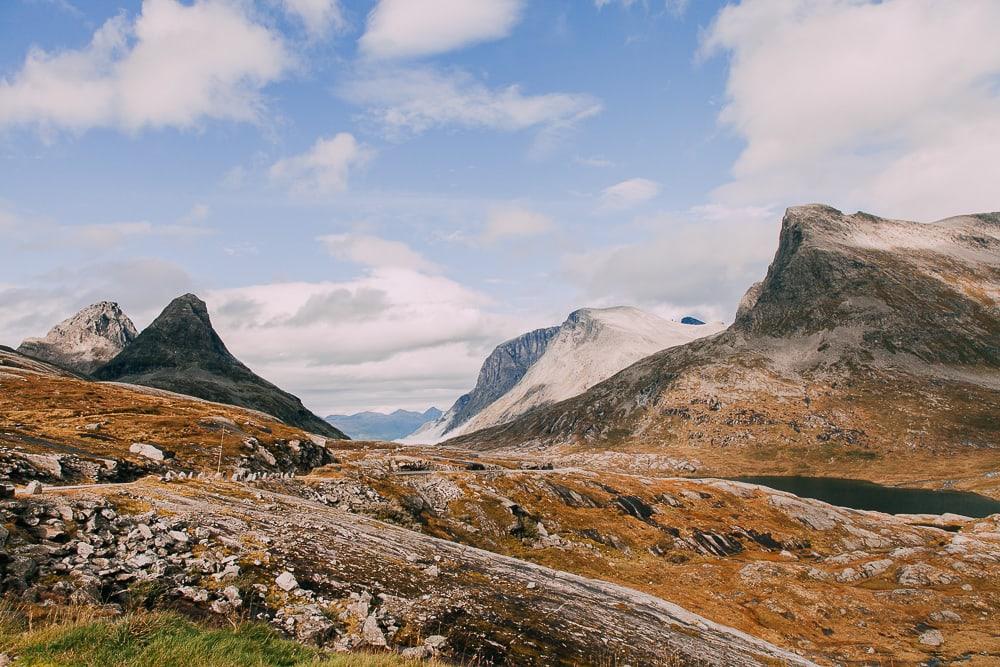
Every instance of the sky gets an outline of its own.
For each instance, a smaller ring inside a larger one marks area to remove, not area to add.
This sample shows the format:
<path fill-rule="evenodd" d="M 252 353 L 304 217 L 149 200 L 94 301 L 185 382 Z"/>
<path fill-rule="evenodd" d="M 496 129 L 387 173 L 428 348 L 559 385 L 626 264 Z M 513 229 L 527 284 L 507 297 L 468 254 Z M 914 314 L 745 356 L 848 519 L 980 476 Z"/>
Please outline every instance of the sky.
<path fill-rule="evenodd" d="M 94 301 L 117 300 L 141 329 L 177 295 L 192 291 L 207 301 L 214 324 L 233 353 L 258 373 L 299 396 L 318 414 L 447 406 L 474 384 L 479 365 L 495 344 L 529 330 L 560 323 L 575 308 L 632 305 L 671 318 L 731 321 L 741 294 L 768 269 L 785 207 L 812 202 L 918 221 L 1000 209 L 1000 39 L 1000 1 L 934 0 L 395 0 L 6 0 L 0 4 L 0 344 L 16 346 Z"/>

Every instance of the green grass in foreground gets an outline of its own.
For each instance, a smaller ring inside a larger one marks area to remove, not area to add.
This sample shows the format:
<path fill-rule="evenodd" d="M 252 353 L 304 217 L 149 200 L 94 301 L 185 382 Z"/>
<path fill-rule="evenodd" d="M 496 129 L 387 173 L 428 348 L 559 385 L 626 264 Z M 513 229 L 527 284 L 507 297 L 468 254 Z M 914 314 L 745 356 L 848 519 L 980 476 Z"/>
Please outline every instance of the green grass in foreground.
<path fill-rule="evenodd" d="M 96 618 L 81 614 L 31 623 L 23 611 L 8 606 L 0 610 L 0 652 L 16 657 L 15 665 L 35 666 L 170 667 L 266 667 L 399 667 L 431 664 L 405 660 L 390 654 L 376 655 L 372 654 L 324 655 L 315 649 L 281 638 L 273 629 L 261 624 L 242 624 L 234 628 L 216 629 L 205 628 L 174 614 L 160 613 L 133 613 L 115 618 Z"/>

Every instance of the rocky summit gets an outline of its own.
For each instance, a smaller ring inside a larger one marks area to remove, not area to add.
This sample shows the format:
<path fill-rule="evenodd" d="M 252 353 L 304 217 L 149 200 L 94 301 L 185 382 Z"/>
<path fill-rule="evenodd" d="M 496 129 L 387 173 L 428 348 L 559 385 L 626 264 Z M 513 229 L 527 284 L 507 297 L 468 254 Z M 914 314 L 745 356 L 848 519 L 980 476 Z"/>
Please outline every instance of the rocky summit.
<path fill-rule="evenodd" d="M 25 355 L 49 362 L 80 373 L 89 374 L 117 355 L 137 337 L 136 328 L 117 303 L 104 301 L 87 307 L 56 325 L 42 338 L 28 338 L 18 347 L 18 351 Z"/>
<path fill-rule="evenodd" d="M 275 416 L 287 423 L 327 437 L 344 438 L 343 433 L 305 408 L 299 399 L 258 376 L 231 354 L 212 326 L 206 304 L 194 294 L 187 294 L 173 300 L 151 324 L 122 352 L 94 372 L 95 378 L 152 387 L 222 403 L 246 407 Z"/>

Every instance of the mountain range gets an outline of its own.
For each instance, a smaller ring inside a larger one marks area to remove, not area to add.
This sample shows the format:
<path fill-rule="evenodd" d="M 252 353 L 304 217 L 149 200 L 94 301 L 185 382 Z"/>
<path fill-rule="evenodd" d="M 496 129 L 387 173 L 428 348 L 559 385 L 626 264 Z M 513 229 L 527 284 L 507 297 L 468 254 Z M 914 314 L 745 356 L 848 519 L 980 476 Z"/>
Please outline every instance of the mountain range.
<path fill-rule="evenodd" d="M 536 409 L 510 422 L 461 436 L 448 444 L 479 449 L 531 451 L 630 451 L 699 459 L 717 474 L 739 474 L 750 467 L 789 471 L 836 462 L 840 473 L 872 465 L 871 461 L 926 460 L 928 466 L 940 465 L 942 455 L 976 457 L 979 450 L 997 447 L 1000 416 L 1000 213 L 962 216 L 926 224 L 880 218 L 863 212 L 848 216 L 826 205 L 790 207 L 783 218 L 778 249 L 764 280 L 747 291 L 734 324 L 723 333 L 652 354 L 574 398 Z"/>
<path fill-rule="evenodd" d="M 306 409 L 298 398 L 258 376 L 231 354 L 212 326 L 205 303 L 193 294 L 186 294 L 173 300 L 150 325 L 138 334 L 130 320 L 116 303 L 102 302 L 88 307 L 54 327 L 44 339 L 28 339 L 18 348 L 19 352 L 98 379 L 152 387 L 216 402 L 250 408 L 276 417 L 287 423 L 327 437 L 345 438 L 343 433 Z"/>
<path fill-rule="evenodd" d="M 532 331 L 498 346 L 482 365 L 475 389 L 458 399 L 451 409 L 439 418 L 402 441 L 411 444 L 427 444 L 508 422 L 525 413 L 576 395 L 634 362 L 657 351 L 715 333 L 722 329 L 722 324 L 700 325 L 678 324 L 632 307 L 580 309 L 571 313 L 561 326 Z"/>
<path fill-rule="evenodd" d="M 329 415 L 325 419 L 354 440 L 395 440 L 411 434 L 425 424 L 441 417 L 443 412 L 432 406 L 423 412 L 409 411 L 400 409 L 388 414 L 371 411 L 365 411 L 349 415 Z"/>

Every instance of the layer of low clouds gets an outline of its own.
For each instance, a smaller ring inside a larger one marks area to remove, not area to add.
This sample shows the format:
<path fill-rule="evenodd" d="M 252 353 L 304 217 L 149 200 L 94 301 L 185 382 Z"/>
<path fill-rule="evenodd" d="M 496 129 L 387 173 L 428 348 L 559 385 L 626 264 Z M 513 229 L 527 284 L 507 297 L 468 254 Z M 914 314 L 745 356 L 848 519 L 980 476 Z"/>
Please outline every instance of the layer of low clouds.
<path fill-rule="evenodd" d="M 438 273 L 438 268 L 401 242 L 370 236 L 346 234 L 321 238 L 334 257 L 360 265 L 359 275 L 346 281 L 279 283 L 210 291 L 205 296 L 217 327 L 230 349 L 259 373 L 282 386 L 292 387 L 316 410 L 322 413 L 377 407 L 420 407 L 435 402 L 447 407 L 467 386 L 492 345 L 520 332 L 520 321 L 493 313 L 491 298 Z"/>
<path fill-rule="evenodd" d="M 1000 154 L 1000 43 L 995 34 L 1000 21 L 1000 4 L 992 0 L 967 0 L 962 2 L 823 0 L 745 0 L 722 10 L 704 36 L 702 56 L 723 53 L 729 55 L 728 99 L 719 119 L 747 142 L 733 169 L 733 181 L 716 192 L 721 201 L 740 202 L 825 200 L 841 207 L 865 207 L 877 213 L 926 220 L 997 207 L 995 155 Z"/>
<path fill-rule="evenodd" d="M 4 234 L 4 244 L 9 248 L 22 252 L 47 252 L 67 248 L 73 248 L 91 251 L 114 251 L 131 241 L 151 238 L 180 241 L 192 240 L 207 236 L 214 232 L 211 228 L 202 224 L 208 216 L 208 210 L 201 205 L 196 205 L 176 222 L 155 224 L 148 221 L 124 221 L 101 223 L 59 224 L 43 218 L 17 213 L 0 205 L 0 229 Z"/>
<path fill-rule="evenodd" d="M 439 267 L 402 242 L 370 235 L 349 233 L 326 235 L 318 239 L 334 257 L 375 269 L 391 268 L 432 273 L 439 271 Z"/>
<path fill-rule="evenodd" d="M 320 195 L 342 192 L 347 189 L 349 172 L 366 164 L 374 154 L 374 150 L 368 146 L 361 143 L 350 133 L 342 132 L 330 138 L 319 138 L 309 150 L 302 154 L 281 159 L 271 166 L 268 173 L 272 181 L 287 185 L 292 191 L 299 194 Z"/>
<path fill-rule="evenodd" d="M 192 127 L 207 119 L 258 121 L 264 104 L 261 89 L 287 71 L 293 62 L 279 34 L 250 20 L 238 4 L 217 0 L 200 0 L 189 6 L 173 0 L 145 0 L 140 14 L 132 20 L 122 13 L 102 24 L 85 48 L 52 52 L 31 48 L 19 72 L 0 82 L 0 125 L 34 125 L 44 131 L 65 130 L 80 131 L 96 127 L 112 127 L 134 132 L 147 127 Z"/>
<path fill-rule="evenodd" d="M 660 192 L 660 186 L 657 182 L 644 178 L 632 178 L 613 185 L 602 190 L 600 197 L 601 206 L 606 209 L 617 210 L 630 208 L 649 201 L 656 197 Z"/>
<path fill-rule="evenodd" d="M 361 52 L 372 59 L 407 58 L 431 55 L 453 50 L 481 42 L 499 39 L 507 36 L 519 20 L 524 3 L 523 0 L 380 0 L 368 17 L 366 30 L 359 42 Z"/>

